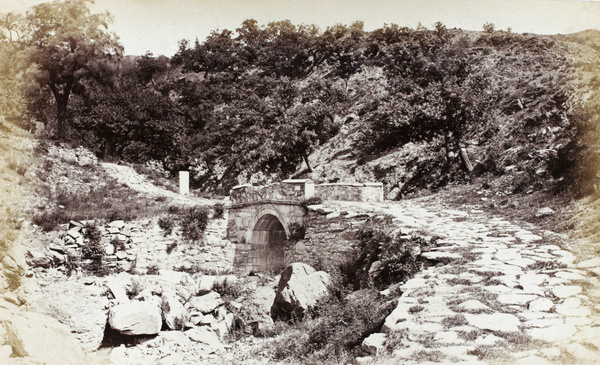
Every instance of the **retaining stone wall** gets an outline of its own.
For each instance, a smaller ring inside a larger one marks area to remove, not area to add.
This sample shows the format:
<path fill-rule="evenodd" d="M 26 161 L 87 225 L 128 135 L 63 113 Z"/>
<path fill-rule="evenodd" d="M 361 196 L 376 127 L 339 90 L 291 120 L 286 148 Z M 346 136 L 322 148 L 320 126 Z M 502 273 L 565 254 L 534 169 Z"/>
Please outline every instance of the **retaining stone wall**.
<path fill-rule="evenodd" d="M 383 201 L 383 183 L 331 183 L 329 184 L 319 184 L 314 186 L 314 195 L 321 198 L 323 200 L 357 201 L 370 202 L 379 202 Z"/>
<path fill-rule="evenodd" d="M 365 213 L 347 212 L 325 207 L 321 205 L 309 206 L 309 211 L 305 221 L 307 230 L 304 238 L 286 248 L 285 255 L 286 264 L 294 262 L 303 262 L 313 266 L 319 266 L 323 264 L 340 264 L 350 259 L 358 242 L 356 234 L 370 215 Z"/>

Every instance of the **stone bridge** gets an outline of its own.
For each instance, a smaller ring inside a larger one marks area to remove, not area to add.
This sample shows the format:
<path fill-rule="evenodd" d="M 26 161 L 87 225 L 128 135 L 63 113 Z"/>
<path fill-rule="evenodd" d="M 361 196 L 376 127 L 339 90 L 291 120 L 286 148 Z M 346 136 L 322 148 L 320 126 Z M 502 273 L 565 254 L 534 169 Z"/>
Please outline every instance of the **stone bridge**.
<path fill-rule="evenodd" d="M 298 236 L 300 232 L 310 229 L 307 206 L 308 199 L 317 197 L 324 201 L 328 200 L 341 201 L 383 201 L 383 187 L 381 183 L 316 184 L 310 180 L 285 180 L 279 183 L 263 186 L 240 185 L 233 188 L 230 193 L 230 203 L 226 206 L 228 213 L 227 238 L 236 244 L 234 263 L 236 269 L 246 273 L 276 271 L 281 269 L 291 262 L 298 260 L 293 250 L 287 248 L 290 236 Z"/>

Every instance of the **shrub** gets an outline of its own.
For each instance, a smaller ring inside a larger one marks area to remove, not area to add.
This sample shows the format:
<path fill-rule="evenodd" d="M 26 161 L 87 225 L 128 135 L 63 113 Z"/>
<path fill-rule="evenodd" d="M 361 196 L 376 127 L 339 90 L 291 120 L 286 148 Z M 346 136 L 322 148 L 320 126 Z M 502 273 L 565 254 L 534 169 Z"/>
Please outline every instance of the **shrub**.
<path fill-rule="evenodd" d="M 167 244 L 166 249 L 167 254 L 171 254 L 173 250 L 177 247 L 177 243 L 175 242 L 173 243 L 171 243 Z"/>
<path fill-rule="evenodd" d="M 293 241 L 297 241 L 304 238 L 305 236 L 306 231 L 306 227 L 300 223 L 294 222 L 289 225 L 289 240 Z"/>
<path fill-rule="evenodd" d="M 297 323 L 286 331 L 291 332 L 299 329 L 306 335 L 300 336 L 296 335 L 294 341 L 290 341 L 289 337 L 286 332 L 274 343 L 272 355 L 274 360 L 282 360 L 288 358 L 295 359 L 307 363 L 347 363 L 349 359 L 358 355 L 362 341 L 371 334 L 380 331 L 385 319 L 391 312 L 396 305 L 396 301 L 388 301 L 375 290 L 362 290 L 347 296 L 343 299 L 338 298 L 336 293 L 344 289 L 336 286 L 329 296 L 318 302 L 317 309 L 310 312 L 313 317 Z"/>
<path fill-rule="evenodd" d="M 354 261 L 346 267 L 345 274 L 348 280 L 356 289 L 374 287 L 382 290 L 391 284 L 405 281 L 420 269 L 419 255 L 431 243 L 421 237 L 415 236 L 404 236 L 395 227 L 392 216 L 385 215 L 371 218 L 366 221 L 357 234 L 359 242 L 355 255 Z"/>
<path fill-rule="evenodd" d="M 164 235 L 167 236 L 171 234 L 175 226 L 175 220 L 173 216 L 169 215 L 168 215 L 158 219 L 158 224 L 160 228 L 164 230 Z"/>
<path fill-rule="evenodd" d="M 86 224 L 83 229 L 83 233 L 85 245 L 82 249 L 82 259 L 92 261 L 87 265 L 86 269 L 97 276 L 104 276 L 110 273 L 109 269 L 105 267 L 103 262 L 105 251 L 100 242 L 101 234 L 99 230 L 95 224 Z"/>
<path fill-rule="evenodd" d="M 227 279 L 221 281 L 217 281 L 214 283 L 213 290 L 221 295 L 227 307 L 231 301 L 241 298 L 245 294 L 245 290 L 244 286 L 241 282 L 237 281 L 233 282 Z"/>
<path fill-rule="evenodd" d="M 61 209 L 56 209 L 51 211 L 42 213 L 34 216 L 32 222 L 36 225 L 41 226 L 42 230 L 48 232 L 53 230 L 61 224 L 69 222 L 69 218 L 65 212 Z"/>
<path fill-rule="evenodd" d="M 153 264 L 147 267 L 147 274 L 150 275 L 158 275 L 160 270 L 160 269 L 157 264 Z"/>
<path fill-rule="evenodd" d="M 313 196 L 315 197 L 308 198 L 301 202 L 302 207 L 305 209 L 306 209 L 311 205 L 318 205 L 323 203 L 322 198 L 317 196 Z"/>
<path fill-rule="evenodd" d="M 218 218 L 222 218 L 224 213 L 224 205 L 221 203 L 216 203 L 213 207 L 213 218 L 218 219 Z"/>
<path fill-rule="evenodd" d="M 193 207 L 184 212 L 180 222 L 182 234 L 184 238 L 190 241 L 197 242 L 201 239 L 204 231 L 208 223 L 209 212 L 206 207 Z"/>

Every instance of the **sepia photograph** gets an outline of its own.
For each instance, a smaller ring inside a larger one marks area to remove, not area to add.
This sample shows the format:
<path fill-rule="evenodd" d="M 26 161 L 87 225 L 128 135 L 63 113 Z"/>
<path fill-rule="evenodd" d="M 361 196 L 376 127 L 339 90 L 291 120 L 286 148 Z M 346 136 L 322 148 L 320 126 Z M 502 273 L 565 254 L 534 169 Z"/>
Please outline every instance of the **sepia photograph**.
<path fill-rule="evenodd" d="M 423 365 L 428 364 L 600 364 L 600 0 L 172 0 L 0 0 L 0 364 L 100 365 L 267 364 Z"/>

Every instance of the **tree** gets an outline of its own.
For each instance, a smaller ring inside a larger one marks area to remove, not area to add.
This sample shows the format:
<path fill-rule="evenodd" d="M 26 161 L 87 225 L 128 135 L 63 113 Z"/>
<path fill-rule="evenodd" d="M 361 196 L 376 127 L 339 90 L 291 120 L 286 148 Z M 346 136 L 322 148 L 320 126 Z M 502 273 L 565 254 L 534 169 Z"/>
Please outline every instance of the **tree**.
<path fill-rule="evenodd" d="M 82 86 L 81 81 L 91 77 L 100 82 L 108 82 L 116 68 L 116 62 L 122 57 L 122 47 L 113 33 L 108 32 L 107 28 L 112 19 L 109 13 L 91 14 L 88 5 L 93 3 L 93 0 L 68 0 L 61 2 L 44 3 L 35 6 L 25 15 L 26 32 L 20 39 L 26 46 L 25 51 L 29 57 L 30 66 L 27 74 L 40 88 L 49 90 L 56 103 L 56 134 L 59 139 L 64 139 L 69 100 L 72 92 Z"/>

